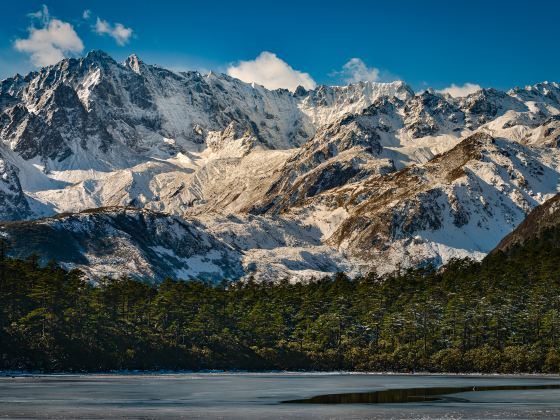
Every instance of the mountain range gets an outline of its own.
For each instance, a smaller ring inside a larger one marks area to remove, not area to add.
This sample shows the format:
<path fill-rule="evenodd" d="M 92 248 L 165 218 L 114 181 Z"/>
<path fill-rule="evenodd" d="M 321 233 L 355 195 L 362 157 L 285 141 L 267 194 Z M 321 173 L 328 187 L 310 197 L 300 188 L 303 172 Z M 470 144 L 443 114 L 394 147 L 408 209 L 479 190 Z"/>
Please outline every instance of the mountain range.
<path fill-rule="evenodd" d="M 532 210 L 557 194 L 560 177 L 560 85 L 552 81 L 506 91 L 483 89 L 458 99 L 429 89 L 418 93 L 402 82 L 382 83 L 362 82 L 345 86 L 320 86 L 315 89 L 271 90 L 218 73 L 176 72 L 145 63 L 133 54 L 120 64 L 102 51 L 93 51 L 81 58 L 71 58 L 23 76 L 19 75 L 0 81 L 0 233 L 9 240 L 12 253 L 20 257 L 37 252 L 43 260 L 56 259 L 63 267 L 83 269 L 91 279 L 124 274 L 157 281 L 165 277 L 210 279 L 305 280 L 343 271 L 354 275 L 375 271 L 381 274 L 400 268 L 429 264 L 441 265 L 453 258 L 469 257 L 480 260 L 526 219 Z"/>

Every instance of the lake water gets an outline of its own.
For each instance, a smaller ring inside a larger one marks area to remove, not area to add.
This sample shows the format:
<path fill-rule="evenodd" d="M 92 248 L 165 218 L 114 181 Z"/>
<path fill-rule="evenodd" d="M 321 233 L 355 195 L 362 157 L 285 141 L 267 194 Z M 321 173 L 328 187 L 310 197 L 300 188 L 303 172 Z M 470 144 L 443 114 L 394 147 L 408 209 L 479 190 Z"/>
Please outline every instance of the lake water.
<path fill-rule="evenodd" d="M 384 418 L 560 418 L 560 389 L 554 389 L 560 382 L 560 378 L 545 377 L 409 375 L 292 373 L 264 373 L 260 374 L 240 373 L 205 373 L 199 374 L 86 375 L 57 375 L 6 377 L 0 378 L 0 417 L 17 418 L 104 418 L 116 417 L 137 418 L 266 418 L 314 418 L 343 419 Z M 399 390 L 398 394 L 414 398 L 405 403 L 365 403 L 364 401 L 380 401 L 378 396 L 395 396 L 392 392 L 378 392 L 385 390 Z M 353 394 L 349 396 L 313 400 L 318 403 L 301 402 L 285 403 L 285 401 L 299 400 L 333 394 Z M 437 388 L 425 402 L 417 397 L 427 388 Z M 449 395 L 442 395 L 442 388 L 452 388 Z M 489 389 L 487 387 L 516 388 L 520 389 Z M 540 386 L 540 389 L 522 389 L 531 386 Z M 402 390 L 416 387 L 414 391 Z"/>

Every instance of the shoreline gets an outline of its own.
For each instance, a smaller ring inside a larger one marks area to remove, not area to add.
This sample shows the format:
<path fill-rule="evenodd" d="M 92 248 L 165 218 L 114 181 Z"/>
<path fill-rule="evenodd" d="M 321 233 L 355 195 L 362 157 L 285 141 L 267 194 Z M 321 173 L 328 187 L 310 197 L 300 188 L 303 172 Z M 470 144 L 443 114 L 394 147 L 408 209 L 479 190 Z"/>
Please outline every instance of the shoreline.
<path fill-rule="evenodd" d="M 440 372 L 378 372 L 356 371 L 280 371 L 276 370 L 264 371 L 226 370 L 174 371 L 165 370 L 157 371 L 130 371 L 125 370 L 121 371 L 79 372 L 63 372 L 17 371 L 0 371 L 0 378 L 9 378 L 75 376 L 121 377 L 152 376 L 174 376 L 187 375 L 218 376 L 222 375 L 231 376 L 255 376 L 264 375 L 301 376 L 418 376 L 435 377 L 439 376 L 456 377 L 477 377 L 490 378 L 494 377 L 511 378 L 529 378 L 560 379 L 560 374 L 540 373 L 484 373 L 470 372 L 462 373 Z"/>

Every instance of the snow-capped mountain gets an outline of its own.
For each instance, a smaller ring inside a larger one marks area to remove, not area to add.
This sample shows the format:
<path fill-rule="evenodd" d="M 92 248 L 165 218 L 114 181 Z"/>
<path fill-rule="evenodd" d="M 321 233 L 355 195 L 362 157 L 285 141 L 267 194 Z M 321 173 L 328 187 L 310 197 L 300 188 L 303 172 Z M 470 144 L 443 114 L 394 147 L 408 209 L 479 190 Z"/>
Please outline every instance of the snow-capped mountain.
<path fill-rule="evenodd" d="M 26 75 L 0 81 L 0 220 L 20 220 L 0 227 L 11 238 L 18 256 L 26 252 L 25 237 L 38 246 L 32 250 L 71 266 L 85 267 L 91 275 L 127 273 L 141 277 L 226 277 L 234 279 L 250 275 L 263 279 L 315 277 L 341 270 L 356 273 L 432 262 L 440 264 L 455 256 L 482 257 L 521 222 L 529 211 L 557 192 L 560 173 L 560 85 L 547 82 L 506 92 L 486 88 L 460 99 L 429 90 L 416 93 L 403 82 L 383 83 L 362 82 L 348 86 L 272 91 L 221 74 L 179 73 L 143 63 L 135 54 L 120 64 L 99 50 L 78 59 L 69 59 Z M 42 236 L 65 238 L 64 252 L 54 253 Z M 135 255 L 131 263 L 121 256 Z"/>

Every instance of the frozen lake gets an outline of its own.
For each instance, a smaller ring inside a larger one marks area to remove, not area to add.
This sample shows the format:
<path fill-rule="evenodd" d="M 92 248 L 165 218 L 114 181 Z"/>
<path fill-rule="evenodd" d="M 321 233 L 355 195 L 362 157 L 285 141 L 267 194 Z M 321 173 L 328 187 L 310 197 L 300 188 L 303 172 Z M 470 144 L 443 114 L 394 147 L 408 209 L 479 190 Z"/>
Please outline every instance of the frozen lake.
<path fill-rule="evenodd" d="M 56 375 L 9 377 L 0 377 L 0 417 L 17 418 L 102 418 L 115 417 L 138 418 L 328 418 L 523 418 L 560 418 L 560 389 L 553 389 L 560 381 L 557 377 L 382 375 L 375 374 L 271 373 L 218 373 L 184 374 L 105 375 Z M 399 395 L 408 395 L 401 390 L 408 388 L 439 388 L 435 400 L 421 401 L 416 398 L 417 390 L 412 391 L 412 402 L 371 404 L 362 401 L 377 401 L 372 398 L 364 400 L 365 391 L 386 398 L 389 393 L 377 391 L 397 389 Z M 285 401 L 306 399 L 323 395 L 351 393 L 355 396 L 319 399 L 319 403 L 283 403 Z M 480 390 L 486 387 L 524 387 L 540 385 L 541 389 Z M 474 391 L 451 393 L 441 397 L 441 388 L 459 388 L 463 391 L 472 387 Z M 338 402 L 326 405 L 325 401 Z"/>

